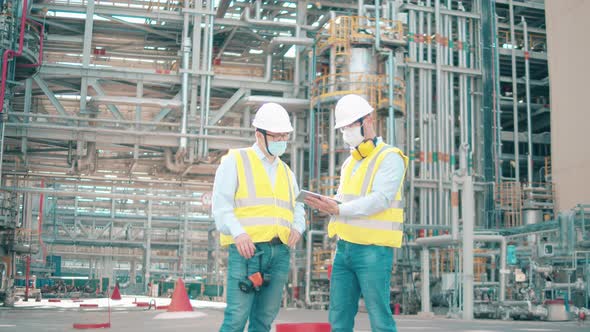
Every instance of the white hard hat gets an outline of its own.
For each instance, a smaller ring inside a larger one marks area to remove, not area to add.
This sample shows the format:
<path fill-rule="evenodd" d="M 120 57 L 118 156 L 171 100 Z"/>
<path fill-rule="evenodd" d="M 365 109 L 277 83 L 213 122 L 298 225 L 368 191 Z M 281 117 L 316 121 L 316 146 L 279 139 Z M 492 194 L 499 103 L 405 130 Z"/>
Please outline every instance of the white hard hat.
<path fill-rule="evenodd" d="M 255 128 L 277 133 L 285 133 L 293 131 L 289 115 L 285 109 L 280 105 L 276 103 L 266 103 L 259 108 L 256 113 L 252 124 Z"/>
<path fill-rule="evenodd" d="M 349 125 L 369 114 L 374 110 L 372 106 L 362 97 L 358 95 L 354 94 L 350 94 L 342 97 L 337 103 L 335 109 L 335 130 Z"/>

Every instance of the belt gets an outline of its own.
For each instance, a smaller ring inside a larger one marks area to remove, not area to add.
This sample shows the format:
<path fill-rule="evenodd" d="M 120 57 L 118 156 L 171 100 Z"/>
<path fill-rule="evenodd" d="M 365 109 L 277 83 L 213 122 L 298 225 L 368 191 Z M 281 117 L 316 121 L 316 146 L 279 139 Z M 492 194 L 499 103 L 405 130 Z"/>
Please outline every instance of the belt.
<path fill-rule="evenodd" d="M 279 237 L 275 237 L 269 241 L 263 242 L 259 242 L 255 244 L 261 244 L 276 245 L 280 245 L 284 244 L 280 238 Z"/>

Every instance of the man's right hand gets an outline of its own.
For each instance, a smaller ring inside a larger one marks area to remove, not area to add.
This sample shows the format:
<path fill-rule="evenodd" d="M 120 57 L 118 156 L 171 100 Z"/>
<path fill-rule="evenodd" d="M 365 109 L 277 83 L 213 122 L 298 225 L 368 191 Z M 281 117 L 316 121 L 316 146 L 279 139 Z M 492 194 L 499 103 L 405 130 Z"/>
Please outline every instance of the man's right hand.
<path fill-rule="evenodd" d="M 243 233 L 234 239 L 236 247 L 240 255 L 246 259 L 249 259 L 254 256 L 255 251 L 256 249 L 250 237 L 247 233 Z"/>

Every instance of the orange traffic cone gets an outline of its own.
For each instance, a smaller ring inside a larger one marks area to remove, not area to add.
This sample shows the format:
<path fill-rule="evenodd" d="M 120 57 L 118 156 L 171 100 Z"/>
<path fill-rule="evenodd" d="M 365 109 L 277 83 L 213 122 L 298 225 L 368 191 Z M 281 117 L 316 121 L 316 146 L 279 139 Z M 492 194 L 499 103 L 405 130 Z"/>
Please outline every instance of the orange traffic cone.
<path fill-rule="evenodd" d="M 116 285 L 113 291 L 111 298 L 111 300 L 121 300 L 121 295 L 119 290 L 118 285 Z"/>
<path fill-rule="evenodd" d="M 171 301 L 167 311 L 170 312 L 184 312 L 188 311 L 192 312 L 193 310 L 192 306 L 188 297 L 188 295 L 183 281 L 179 278 L 175 286 Z"/>

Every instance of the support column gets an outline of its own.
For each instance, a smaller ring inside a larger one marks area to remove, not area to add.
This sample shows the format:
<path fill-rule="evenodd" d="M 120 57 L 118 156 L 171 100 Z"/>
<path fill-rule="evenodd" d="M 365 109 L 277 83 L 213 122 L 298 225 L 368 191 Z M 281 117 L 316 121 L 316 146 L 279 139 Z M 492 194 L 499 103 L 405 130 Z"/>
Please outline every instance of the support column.
<path fill-rule="evenodd" d="M 420 315 L 424 315 L 428 316 L 432 315 L 431 311 L 430 296 L 430 275 L 429 256 L 429 252 L 428 248 L 424 247 L 421 252 L 421 280 L 422 284 L 421 295 L 421 310 Z"/>
<path fill-rule="evenodd" d="M 150 277 L 151 255 L 151 238 L 152 216 L 152 200 L 148 200 L 147 219 L 147 224 L 144 230 L 145 245 L 144 260 L 144 291 L 147 291 L 147 286 L 149 282 Z"/>
<path fill-rule="evenodd" d="M 24 109 L 24 113 L 28 115 L 31 111 L 32 103 L 32 79 L 28 78 L 25 82 L 25 92 Z M 21 150 L 24 157 L 26 160 L 27 150 L 27 135 L 23 135 L 21 143 Z M 29 123 L 30 119 L 27 115 L 24 118 L 24 123 Z M 27 131 L 25 128 L 25 132 Z"/>
<path fill-rule="evenodd" d="M 141 130 L 139 122 L 140 123 L 142 119 L 141 116 L 142 106 L 138 103 L 136 106 L 136 115 L 135 113 L 136 126 L 135 126 L 137 131 Z M 138 81 L 137 83 L 136 92 L 136 96 L 138 99 L 143 97 L 143 81 Z M 138 162 L 139 154 L 139 145 L 137 142 L 134 146 L 133 159 L 134 157 L 134 163 Z M 137 137 L 137 141 L 139 141 L 139 137 Z"/>
<path fill-rule="evenodd" d="M 471 176 L 465 176 L 463 183 L 462 201 L 463 231 L 463 320 L 473 320 L 473 293 L 474 289 L 473 285 L 474 273 L 474 268 L 473 264 L 474 258 L 474 235 L 475 213 L 475 203 L 474 196 L 473 181 Z"/>
<path fill-rule="evenodd" d="M 188 226 L 188 202 L 184 202 L 183 205 L 184 209 L 183 213 L 184 215 L 183 236 L 183 240 L 182 263 L 182 274 L 183 278 L 186 278 L 188 270 L 187 268 L 188 262 L 188 247 L 190 239 L 188 238 L 190 234 L 189 235 Z"/>
<path fill-rule="evenodd" d="M 130 285 L 136 285 L 137 267 L 137 261 L 134 259 L 130 261 L 130 270 L 129 275 L 130 281 Z"/>
<path fill-rule="evenodd" d="M 83 47 L 82 68 L 88 68 L 90 63 L 90 53 L 92 44 L 93 24 L 93 20 L 95 5 L 94 0 L 87 0 L 86 9 L 87 9 L 86 14 Z M 83 76 L 81 81 L 80 98 L 80 113 L 86 113 L 86 101 L 88 86 L 88 76 Z"/>
<path fill-rule="evenodd" d="M 515 36 L 514 19 L 514 11 L 513 0 L 509 0 L 509 19 L 510 23 L 511 43 L 512 71 L 512 87 L 513 89 L 512 93 L 513 101 L 514 143 L 515 181 L 520 182 L 519 140 L 519 122 L 518 111 L 517 88 L 516 58 L 515 50 L 516 44 Z"/>

